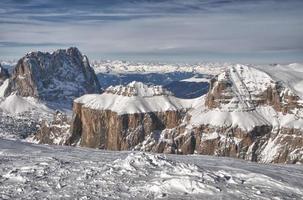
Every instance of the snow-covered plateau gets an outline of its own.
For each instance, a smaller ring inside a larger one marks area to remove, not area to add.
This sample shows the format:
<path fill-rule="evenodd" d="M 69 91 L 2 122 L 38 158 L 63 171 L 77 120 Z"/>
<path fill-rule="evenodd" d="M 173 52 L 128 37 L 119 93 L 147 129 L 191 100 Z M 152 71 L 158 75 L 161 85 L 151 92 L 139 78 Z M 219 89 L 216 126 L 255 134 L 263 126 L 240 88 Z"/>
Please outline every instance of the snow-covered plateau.
<path fill-rule="evenodd" d="M 219 158 L 199 155 L 185 156 L 168 155 L 139 152 L 129 152 L 125 151 L 119 152 L 70 147 L 37 145 L 32 144 L 0 139 L 0 199 L 265 199 L 303 199 L 303 169 L 301 165 L 269 165 L 253 163 L 241 160 L 226 158 Z"/>

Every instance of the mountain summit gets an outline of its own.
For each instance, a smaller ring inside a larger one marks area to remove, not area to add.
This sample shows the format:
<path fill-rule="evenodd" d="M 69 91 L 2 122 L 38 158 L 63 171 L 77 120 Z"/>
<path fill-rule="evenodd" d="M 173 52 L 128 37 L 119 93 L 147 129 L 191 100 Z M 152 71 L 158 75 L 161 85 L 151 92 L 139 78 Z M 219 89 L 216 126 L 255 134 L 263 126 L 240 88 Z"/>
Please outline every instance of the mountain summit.
<path fill-rule="evenodd" d="M 235 157 L 257 162 L 290 163 L 302 163 L 302 143 L 303 111 L 302 101 L 298 95 L 284 83 L 261 70 L 243 65 L 232 65 L 212 79 L 208 93 L 200 98 L 187 100 L 174 97 L 159 86 L 148 86 L 137 82 L 133 82 L 125 86 L 109 87 L 102 95 L 88 94 L 76 99 L 73 106 L 74 116 L 71 125 L 71 137 L 68 144 L 80 144 L 81 146 L 114 150 L 135 150 L 150 151 L 160 153 L 191 154 L 195 153 L 200 154 Z"/>
<path fill-rule="evenodd" d="M 20 96 L 26 97 L 30 96 L 49 101 L 66 100 L 71 102 L 74 98 L 87 93 L 99 93 L 101 89 L 93 68 L 91 68 L 87 57 L 80 52 L 77 48 L 72 47 L 65 50 L 61 49 L 52 53 L 36 52 L 31 52 L 27 54 L 19 60 L 13 72 L 8 89 L 6 93 L 6 97 L 12 93 L 15 93 Z"/>

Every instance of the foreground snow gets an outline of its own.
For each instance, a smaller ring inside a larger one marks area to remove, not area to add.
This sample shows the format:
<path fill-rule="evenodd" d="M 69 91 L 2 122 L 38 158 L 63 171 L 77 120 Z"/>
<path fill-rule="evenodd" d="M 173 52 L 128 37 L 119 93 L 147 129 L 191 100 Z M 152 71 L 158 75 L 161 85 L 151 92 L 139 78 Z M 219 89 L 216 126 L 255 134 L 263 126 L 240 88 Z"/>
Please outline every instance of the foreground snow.
<path fill-rule="evenodd" d="M 299 165 L 265 165 L 230 159 L 204 156 L 190 156 L 162 155 L 134 152 L 115 152 L 67 147 L 51 146 L 43 146 L 0 139 L 0 199 L 43 199 L 47 198 L 54 199 L 73 198 L 86 199 L 98 199 L 102 198 L 111 199 L 152 199 L 156 198 L 173 199 L 201 199 L 205 198 L 214 199 L 299 199 L 303 197 L 303 168 Z"/>

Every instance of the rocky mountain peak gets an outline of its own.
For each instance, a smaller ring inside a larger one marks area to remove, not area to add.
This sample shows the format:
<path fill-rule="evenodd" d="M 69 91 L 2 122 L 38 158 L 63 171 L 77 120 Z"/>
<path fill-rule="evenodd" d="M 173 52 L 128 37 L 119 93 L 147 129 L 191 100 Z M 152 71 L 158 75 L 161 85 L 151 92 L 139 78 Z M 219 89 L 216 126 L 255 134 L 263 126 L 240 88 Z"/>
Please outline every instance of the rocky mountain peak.
<path fill-rule="evenodd" d="M 194 99 L 182 99 L 174 97 L 160 86 L 151 86 L 138 82 L 132 82 L 125 86 L 109 87 L 103 94 L 88 94 L 75 99 L 73 106 L 73 117 L 71 121 L 70 134 L 66 134 L 65 126 L 61 129 L 56 130 L 59 134 L 53 135 L 52 126 L 42 126 L 40 141 L 64 141 L 64 144 L 113 150 L 138 150 L 162 153 L 191 154 L 195 153 L 200 154 L 235 157 L 260 162 L 293 163 L 303 163 L 302 144 L 303 110 L 300 104 L 301 100 L 285 82 L 273 77 L 262 71 L 252 67 L 241 65 L 233 65 L 213 79 L 207 95 Z M 54 121 L 61 122 L 59 114 Z M 53 127 L 58 127 L 55 122 Z"/>
<path fill-rule="evenodd" d="M 289 112 L 293 109 L 300 106 L 298 103 L 299 97 L 289 88 L 288 88 L 282 83 L 273 79 L 266 73 L 252 67 L 237 64 L 239 65 L 231 66 L 213 79 L 211 81 L 210 89 L 205 102 L 206 106 L 211 109 L 217 108 L 228 111 L 248 111 L 255 110 L 258 105 L 268 105 L 273 106 L 274 109 L 278 111 Z"/>
<path fill-rule="evenodd" d="M 100 86 L 94 71 L 90 66 L 89 62 L 86 56 L 81 54 L 81 53 L 76 47 L 72 47 L 65 50 L 61 49 L 51 53 L 43 52 L 31 52 L 27 54 L 19 60 L 14 70 L 11 78 L 9 91 L 7 95 L 12 93 L 16 93 L 21 96 L 31 96 L 50 101 L 59 100 L 67 100 L 71 102 L 74 98 L 87 93 L 98 93 L 101 91 Z"/>
<path fill-rule="evenodd" d="M 111 86 L 108 88 L 107 88 L 105 92 L 108 93 L 126 96 L 135 96 L 148 97 L 165 95 L 168 96 L 173 95 L 171 92 L 165 89 L 161 86 L 157 85 L 158 86 L 152 85 L 148 85 L 144 84 L 141 82 L 134 81 L 124 86 L 123 85 L 115 86 Z"/>

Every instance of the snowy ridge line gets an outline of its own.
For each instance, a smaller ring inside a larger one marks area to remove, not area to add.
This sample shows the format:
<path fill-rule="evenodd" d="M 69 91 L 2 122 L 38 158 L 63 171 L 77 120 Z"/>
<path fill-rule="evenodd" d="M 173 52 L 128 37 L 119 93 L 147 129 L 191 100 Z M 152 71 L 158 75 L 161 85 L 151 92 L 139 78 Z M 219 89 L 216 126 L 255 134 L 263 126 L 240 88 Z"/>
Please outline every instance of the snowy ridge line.
<path fill-rule="evenodd" d="M 119 115 L 126 114 L 142 113 L 155 112 L 160 112 L 182 110 L 186 110 L 193 107 L 197 103 L 199 102 L 200 98 L 192 99 L 182 99 L 172 96 L 172 93 L 167 91 L 160 86 L 148 86 L 142 83 L 137 82 L 133 82 L 125 86 L 121 86 L 111 87 L 102 94 L 91 94 L 85 95 L 74 100 L 74 102 L 79 103 L 86 107 L 97 110 L 110 110 L 119 114 Z"/>
<path fill-rule="evenodd" d="M 169 91 L 163 88 L 162 86 L 158 85 L 146 85 L 140 82 L 134 81 L 133 81 L 125 86 L 121 85 L 115 86 L 111 86 L 106 89 L 105 92 L 108 93 L 126 96 L 134 96 L 149 97 L 165 95 L 167 96 L 171 96 L 173 95 L 172 92 Z"/>

